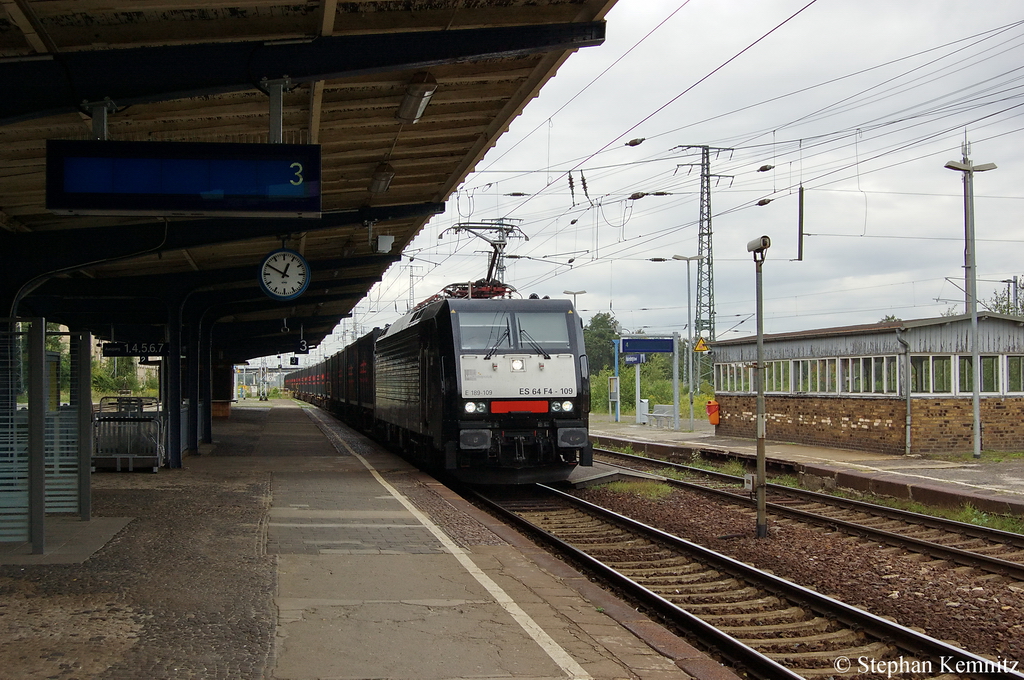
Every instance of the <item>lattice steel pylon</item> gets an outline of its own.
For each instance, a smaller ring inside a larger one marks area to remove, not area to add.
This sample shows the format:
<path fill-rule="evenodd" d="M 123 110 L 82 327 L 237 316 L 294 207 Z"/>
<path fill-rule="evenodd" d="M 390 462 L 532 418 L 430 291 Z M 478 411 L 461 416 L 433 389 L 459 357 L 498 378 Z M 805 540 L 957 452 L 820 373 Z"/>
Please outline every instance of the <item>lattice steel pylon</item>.
<path fill-rule="evenodd" d="M 713 266 L 713 258 L 711 196 L 711 179 L 728 176 L 711 174 L 710 167 L 711 152 L 731 151 L 731 149 L 715 148 L 704 145 L 689 146 L 701 151 L 700 173 L 700 207 L 698 241 L 698 250 L 696 304 L 696 313 L 694 321 L 695 336 L 711 341 L 716 340 Z M 703 360 L 704 353 L 698 353 L 697 374 L 700 383 L 713 381 L 713 362 Z"/>

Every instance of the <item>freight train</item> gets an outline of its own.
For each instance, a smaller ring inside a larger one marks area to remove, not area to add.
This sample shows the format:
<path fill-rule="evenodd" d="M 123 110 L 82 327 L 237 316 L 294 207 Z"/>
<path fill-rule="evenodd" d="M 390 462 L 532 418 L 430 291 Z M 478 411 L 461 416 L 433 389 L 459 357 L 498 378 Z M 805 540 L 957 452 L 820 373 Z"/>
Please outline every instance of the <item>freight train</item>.
<path fill-rule="evenodd" d="M 580 318 L 569 301 L 542 299 L 461 299 L 434 297 L 383 330 L 376 329 L 322 363 L 288 374 L 284 384 L 296 397 L 332 411 L 344 421 L 386 443 L 415 464 L 473 484 L 515 484 L 564 480 L 577 465 L 592 466 L 593 453 L 588 430 L 590 383 Z"/>

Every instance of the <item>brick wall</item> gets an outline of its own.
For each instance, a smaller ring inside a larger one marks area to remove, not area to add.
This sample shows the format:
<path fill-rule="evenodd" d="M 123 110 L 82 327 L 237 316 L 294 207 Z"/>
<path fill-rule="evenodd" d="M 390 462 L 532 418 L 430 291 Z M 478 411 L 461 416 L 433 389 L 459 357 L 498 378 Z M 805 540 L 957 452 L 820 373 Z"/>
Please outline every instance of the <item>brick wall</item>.
<path fill-rule="evenodd" d="M 912 451 L 921 453 L 942 452 L 973 452 L 973 408 L 970 396 L 956 399 L 914 399 L 912 414 Z M 1024 398 L 985 398 L 981 399 L 982 449 L 998 451 L 1020 451 L 1024 449 Z"/>
<path fill-rule="evenodd" d="M 771 440 L 902 455 L 905 449 L 905 403 L 904 399 L 766 395 L 767 438 Z M 970 452 L 973 448 L 971 398 L 913 399 L 911 453 Z M 983 449 L 1001 451 L 1024 451 L 1024 398 L 987 398 L 982 400 Z M 721 418 L 715 432 L 720 435 L 755 438 L 755 396 L 717 395 Z"/>

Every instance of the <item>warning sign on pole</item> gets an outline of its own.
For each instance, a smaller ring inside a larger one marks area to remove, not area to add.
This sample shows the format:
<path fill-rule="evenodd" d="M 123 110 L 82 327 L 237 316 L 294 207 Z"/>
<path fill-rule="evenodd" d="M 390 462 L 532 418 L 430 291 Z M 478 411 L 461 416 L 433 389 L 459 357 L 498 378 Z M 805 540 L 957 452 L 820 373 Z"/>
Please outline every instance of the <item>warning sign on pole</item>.
<path fill-rule="evenodd" d="M 704 339 L 705 338 L 700 337 L 692 350 L 695 352 L 708 352 L 709 348 Z"/>

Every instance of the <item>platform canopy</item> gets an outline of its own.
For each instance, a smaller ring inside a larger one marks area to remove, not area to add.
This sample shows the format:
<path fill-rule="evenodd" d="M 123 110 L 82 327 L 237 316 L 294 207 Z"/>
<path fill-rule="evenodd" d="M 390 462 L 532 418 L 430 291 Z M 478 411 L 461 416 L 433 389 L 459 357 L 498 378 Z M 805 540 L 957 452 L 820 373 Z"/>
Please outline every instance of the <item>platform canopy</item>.
<path fill-rule="evenodd" d="M 284 1 L 280 0 L 2 0 L 0 14 L 0 315 L 39 316 L 105 337 L 180 323 L 185 329 L 210 325 L 215 355 L 235 361 L 294 350 L 300 331 L 315 346 L 360 300 L 471 171 L 504 130 L 574 50 L 603 42 L 604 16 L 615 0 Z M 320 144 L 322 157 L 321 218 L 58 214 L 46 207 L 46 141 L 103 138 L 116 141 L 144 141 Z M 311 265 L 312 281 L 301 297 L 285 302 L 271 300 L 257 285 L 257 270 L 263 257 L 283 244 L 301 253 Z M 417 123 L 395 117 L 408 93 L 436 83 L 436 89 Z M 371 180 L 383 170 L 394 174 L 386 191 L 371 193 Z"/>

